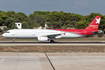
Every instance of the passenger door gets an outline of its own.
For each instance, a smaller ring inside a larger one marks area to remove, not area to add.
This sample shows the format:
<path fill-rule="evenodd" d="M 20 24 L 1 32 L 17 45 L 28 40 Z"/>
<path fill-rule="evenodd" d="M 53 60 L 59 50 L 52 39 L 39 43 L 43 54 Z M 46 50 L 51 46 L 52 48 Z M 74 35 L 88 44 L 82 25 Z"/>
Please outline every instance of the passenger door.
<path fill-rule="evenodd" d="M 16 37 L 15 38 L 17 37 L 16 32 L 12 32 L 12 37 Z"/>

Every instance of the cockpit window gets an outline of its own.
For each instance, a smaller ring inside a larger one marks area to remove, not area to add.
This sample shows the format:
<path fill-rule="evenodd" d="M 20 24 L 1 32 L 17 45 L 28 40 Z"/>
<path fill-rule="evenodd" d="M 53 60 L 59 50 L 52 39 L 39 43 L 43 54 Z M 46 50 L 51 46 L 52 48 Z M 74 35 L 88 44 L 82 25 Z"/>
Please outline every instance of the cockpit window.
<path fill-rule="evenodd" d="M 8 31 L 6 32 L 4 33 L 11 33 Z"/>

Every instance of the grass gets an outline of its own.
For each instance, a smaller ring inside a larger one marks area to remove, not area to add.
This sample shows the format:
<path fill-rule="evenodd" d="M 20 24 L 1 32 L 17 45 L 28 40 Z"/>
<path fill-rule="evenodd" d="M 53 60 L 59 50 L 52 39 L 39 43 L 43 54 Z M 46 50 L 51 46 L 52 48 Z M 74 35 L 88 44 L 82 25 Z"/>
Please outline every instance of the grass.
<path fill-rule="evenodd" d="M 90 53 L 93 52 L 105 52 L 105 46 L 0 46 L 0 52 L 70 52 L 68 53 L 75 52 L 86 52 Z"/>

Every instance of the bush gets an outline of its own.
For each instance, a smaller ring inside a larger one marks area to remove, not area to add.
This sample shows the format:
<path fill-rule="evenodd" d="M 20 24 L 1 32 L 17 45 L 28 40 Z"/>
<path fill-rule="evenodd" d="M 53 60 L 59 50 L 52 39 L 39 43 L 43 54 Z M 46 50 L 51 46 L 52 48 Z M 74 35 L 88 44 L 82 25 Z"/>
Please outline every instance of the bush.
<path fill-rule="evenodd" d="M 3 31 L 0 27 L 0 32 L 4 32 Z"/>
<path fill-rule="evenodd" d="M 98 33 L 98 37 L 102 37 L 104 34 L 104 32 L 103 32 L 99 34 Z"/>
<path fill-rule="evenodd" d="M 4 26 L 3 31 L 7 31 L 9 29 L 5 27 Z"/>
<path fill-rule="evenodd" d="M 3 34 L 3 31 L 0 27 L 0 34 Z"/>

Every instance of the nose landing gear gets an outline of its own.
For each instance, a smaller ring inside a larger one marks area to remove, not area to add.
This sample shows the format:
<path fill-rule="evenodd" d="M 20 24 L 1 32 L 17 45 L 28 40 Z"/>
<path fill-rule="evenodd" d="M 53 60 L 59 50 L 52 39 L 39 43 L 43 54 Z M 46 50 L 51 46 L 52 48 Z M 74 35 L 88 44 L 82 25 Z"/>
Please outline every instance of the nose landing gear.
<path fill-rule="evenodd" d="M 13 38 L 13 44 L 15 42 L 15 38 Z"/>

